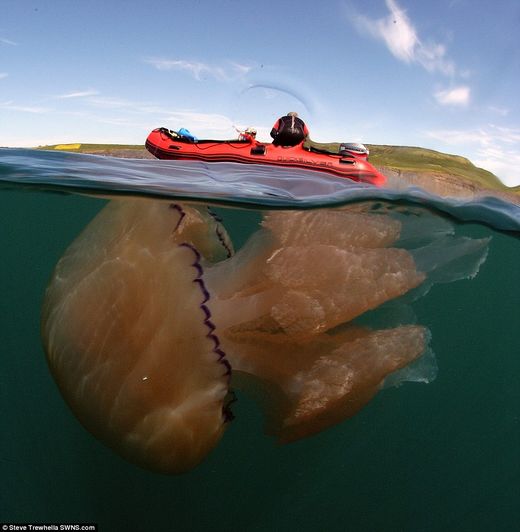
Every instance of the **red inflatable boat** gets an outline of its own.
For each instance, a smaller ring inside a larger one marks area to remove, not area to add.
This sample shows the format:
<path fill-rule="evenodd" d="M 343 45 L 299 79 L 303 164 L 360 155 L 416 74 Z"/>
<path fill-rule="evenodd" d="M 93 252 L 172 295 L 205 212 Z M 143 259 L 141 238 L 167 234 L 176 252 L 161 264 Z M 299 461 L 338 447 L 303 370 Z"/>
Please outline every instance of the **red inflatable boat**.
<path fill-rule="evenodd" d="M 367 160 L 368 151 L 363 145 L 352 143 L 341 144 L 337 154 L 313 148 L 304 148 L 303 142 L 293 147 L 284 147 L 249 139 L 243 140 L 198 140 L 180 135 L 176 132 L 163 128 L 157 128 L 150 133 L 146 141 L 146 147 L 148 151 L 159 159 L 178 160 L 195 160 L 209 162 L 236 162 L 246 164 L 258 164 L 307 169 L 318 171 L 359 182 L 369 183 L 378 186 L 383 186 L 386 181 L 385 176 L 376 170 Z"/>

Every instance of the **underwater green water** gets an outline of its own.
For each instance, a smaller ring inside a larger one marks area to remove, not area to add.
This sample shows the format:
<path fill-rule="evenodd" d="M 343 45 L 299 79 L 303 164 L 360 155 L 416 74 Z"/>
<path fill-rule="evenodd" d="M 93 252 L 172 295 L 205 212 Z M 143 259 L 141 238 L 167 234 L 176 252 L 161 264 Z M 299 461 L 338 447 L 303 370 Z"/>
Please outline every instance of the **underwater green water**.
<path fill-rule="evenodd" d="M 99 531 L 134 530 L 210 531 L 327 530 L 465 531 L 516 530 L 520 521 L 520 302 L 520 244 L 519 239 L 473 223 L 462 226 L 459 233 L 478 238 L 492 236 L 487 259 L 474 279 L 435 285 L 428 295 L 413 304 L 419 323 L 429 328 L 439 368 L 438 378 L 430 384 L 405 383 L 400 387 L 383 390 L 355 417 L 312 437 L 282 447 L 262 433 L 262 418 L 256 404 L 241 393 L 232 407 L 236 417 L 219 445 L 199 467 L 183 476 L 169 477 L 142 470 L 118 457 L 83 429 L 63 401 L 47 369 L 39 334 L 39 317 L 43 292 L 55 265 L 65 248 L 104 204 L 104 200 L 48 193 L 1 191 L 0 196 L 2 254 L 0 264 L 0 425 L 0 520 L 49 522 L 78 521 L 99 523 Z M 258 212 L 219 209 L 234 241 L 240 245 L 258 221 Z"/>

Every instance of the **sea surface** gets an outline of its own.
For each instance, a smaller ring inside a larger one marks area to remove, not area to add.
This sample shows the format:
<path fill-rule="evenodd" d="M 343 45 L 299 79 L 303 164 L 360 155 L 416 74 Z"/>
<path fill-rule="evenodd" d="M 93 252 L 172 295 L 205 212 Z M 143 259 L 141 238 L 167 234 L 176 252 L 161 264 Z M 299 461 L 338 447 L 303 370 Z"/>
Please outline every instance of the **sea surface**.
<path fill-rule="evenodd" d="M 224 164 L 182 164 L 161 161 L 117 159 L 85 155 L 2 148 L 0 152 L 0 240 L 3 244 L 0 265 L 0 520 L 18 522 L 95 522 L 101 530 L 250 531 L 341 531 L 462 531 L 517 530 L 520 519 L 520 248 L 520 208 L 495 198 L 462 199 L 437 197 L 418 189 L 379 189 L 307 172 Z M 432 252 L 414 255 L 433 271 L 428 289 L 405 301 L 408 315 L 431 332 L 430 350 L 434 359 L 419 377 L 397 379 L 398 386 L 386 386 L 353 417 L 310 437 L 283 446 L 263 433 L 263 412 L 248 394 L 239 390 L 232 406 L 235 417 L 218 446 L 193 470 L 178 476 L 159 475 L 125 461 L 85 431 L 64 402 L 47 366 L 40 334 L 40 314 L 45 291 L 57 262 L 69 245 L 110 200 L 129 196 L 200 206 L 209 204 L 223 221 L 236 250 L 242 247 L 269 209 L 297 211 L 360 207 L 369 203 L 373 211 L 395 213 L 405 224 L 411 251 L 426 242 L 435 244 Z"/>

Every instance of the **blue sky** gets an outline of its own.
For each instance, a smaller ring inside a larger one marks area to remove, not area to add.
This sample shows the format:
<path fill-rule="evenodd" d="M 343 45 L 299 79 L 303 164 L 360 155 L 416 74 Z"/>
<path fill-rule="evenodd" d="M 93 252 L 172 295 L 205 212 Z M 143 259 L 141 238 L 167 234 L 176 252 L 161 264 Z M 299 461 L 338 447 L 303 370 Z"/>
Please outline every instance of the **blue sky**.
<path fill-rule="evenodd" d="M 142 143 L 153 127 L 188 128 L 199 137 L 230 138 L 236 127 L 255 126 L 264 140 L 277 117 L 293 109 L 301 113 L 315 141 L 358 141 L 367 143 L 419 146 L 468 157 L 474 163 L 495 173 L 508 185 L 520 185 L 520 4 L 517 0 L 444 0 L 421 2 L 408 0 L 272 1 L 251 2 L 232 0 L 158 0 L 154 2 L 107 0 L 0 0 L 0 146 L 32 146 L 65 142 Z"/>

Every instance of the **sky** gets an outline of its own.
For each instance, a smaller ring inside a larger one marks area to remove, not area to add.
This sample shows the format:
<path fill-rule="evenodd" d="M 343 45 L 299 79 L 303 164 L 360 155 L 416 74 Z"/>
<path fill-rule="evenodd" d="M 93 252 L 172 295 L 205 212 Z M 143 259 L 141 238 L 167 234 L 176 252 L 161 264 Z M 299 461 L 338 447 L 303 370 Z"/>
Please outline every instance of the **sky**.
<path fill-rule="evenodd" d="M 423 147 L 467 157 L 476 165 L 493 172 L 508 186 L 520 185 L 520 8 L 519 0 L 439 0 L 430 3 L 407 0 L 272 1 L 204 0 L 136 0 L 0 0 L 0 146 L 19 147 L 75 142 L 141 144 L 154 127 L 186 128 L 200 138 L 233 138 L 236 128 L 256 127 L 262 140 L 270 140 L 268 134 L 277 117 L 296 110 L 308 125 L 312 139 L 319 142 L 342 141 Z"/>

